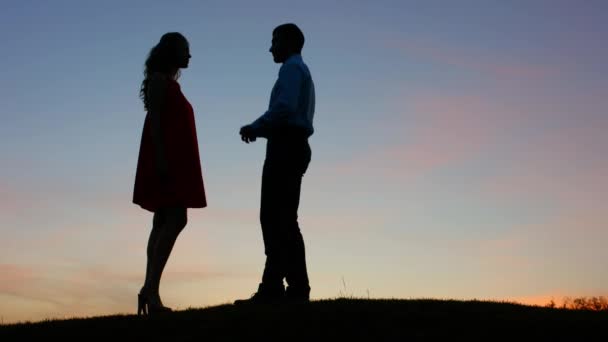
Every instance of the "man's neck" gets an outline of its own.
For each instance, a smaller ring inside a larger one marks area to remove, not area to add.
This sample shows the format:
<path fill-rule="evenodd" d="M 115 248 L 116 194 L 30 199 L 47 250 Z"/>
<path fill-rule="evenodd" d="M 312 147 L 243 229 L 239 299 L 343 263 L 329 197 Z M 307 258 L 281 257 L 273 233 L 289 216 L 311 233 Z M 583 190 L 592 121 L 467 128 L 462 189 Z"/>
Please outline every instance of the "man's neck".
<path fill-rule="evenodd" d="M 284 61 L 283 64 L 290 60 L 291 59 L 295 56 L 300 56 L 300 53 L 293 53 L 289 55 L 288 56 Z"/>

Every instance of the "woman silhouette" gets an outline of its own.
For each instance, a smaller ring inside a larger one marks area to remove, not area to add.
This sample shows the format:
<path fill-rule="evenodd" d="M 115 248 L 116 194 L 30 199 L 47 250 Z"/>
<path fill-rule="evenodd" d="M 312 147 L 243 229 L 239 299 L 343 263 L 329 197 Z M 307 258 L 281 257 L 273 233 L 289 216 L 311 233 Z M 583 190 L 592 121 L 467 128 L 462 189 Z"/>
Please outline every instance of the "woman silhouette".
<path fill-rule="evenodd" d="M 159 293 L 160 280 L 165 266 L 177 238 L 187 223 L 187 208 L 206 208 L 206 200 L 201 169 L 193 108 L 183 94 L 177 81 L 181 68 L 187 68 L 191 57 L 187 40 L 181 33 L 171 32 L 163 35 L 157 45 L 152 48 L 145 63 L 144 78 L 141 86 L 140 95 L 147 113 L 144 123 L 134 185 L 133 202 L 145 209 L 154 213 L 152 228 L 147 247 L 147 262 L 145 282 L 138 295 L 138 315 L 173 311 L 163 305 Z"/>

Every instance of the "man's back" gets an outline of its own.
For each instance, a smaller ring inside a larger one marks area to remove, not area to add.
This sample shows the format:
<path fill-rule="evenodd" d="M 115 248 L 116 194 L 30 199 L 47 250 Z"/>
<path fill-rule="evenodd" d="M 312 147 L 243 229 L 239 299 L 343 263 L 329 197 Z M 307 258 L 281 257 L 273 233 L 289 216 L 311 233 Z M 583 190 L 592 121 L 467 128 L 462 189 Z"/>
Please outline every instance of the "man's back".
<path fill-rule="evenodd" d="M 262 116 L 252 123 L 253 129 L 259 132 L 260 136 L 267 137 L 282 132 L 277 132 L 277 130 L 297 130 L 302 132 L 307 138 L 314 133 L 313 123 L 315 108 L 315 90 L 310 71 L 305 63 L 304 63 L 300 54 L 294 54 L 285 61 L 279 70 L 279 74 L 271 93 L 268 109 Z"/>
<path fill-rule="evenodd" d="M 288 120 L 288 125 L 305 128 L 311 136 L 314 132 L 314 128 L 313 124 L 315 109 L 315 89 L 313 80 L 309 69 L 302 59 L 301 55 L 293 55 L 285 62 L 281 68 L 293 68 L 292 66 L 297 67 L 290 72 L 297 72 L 302 74 L 300 79 L 299 88 L 297 92 L 299 95 L 297 101 L 297 108 L 291 120 Z M 294 84 L 290 86 L 297 87 L 298 85 Z"/>

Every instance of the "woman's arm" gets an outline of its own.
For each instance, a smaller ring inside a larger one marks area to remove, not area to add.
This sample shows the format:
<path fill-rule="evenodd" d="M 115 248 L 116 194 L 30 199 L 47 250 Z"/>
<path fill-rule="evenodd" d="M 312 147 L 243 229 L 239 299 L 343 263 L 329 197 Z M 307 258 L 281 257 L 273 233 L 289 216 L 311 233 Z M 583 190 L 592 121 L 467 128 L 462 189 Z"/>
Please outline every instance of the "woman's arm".
<path fill-rule="evenodd" d="M 150 116 L 152 136 L 155 148 L 156 162 L 157 170 L 162 181 L 165 181 L 168 175 L 168 169 L 166 151 L 161 118 L 161 112 L 165 109 L 166 101 L 166 96 L 167 80 L 161 75 L 155 74 L 157 75 L 152 75 L 148 81 L 148 115 Z"/>

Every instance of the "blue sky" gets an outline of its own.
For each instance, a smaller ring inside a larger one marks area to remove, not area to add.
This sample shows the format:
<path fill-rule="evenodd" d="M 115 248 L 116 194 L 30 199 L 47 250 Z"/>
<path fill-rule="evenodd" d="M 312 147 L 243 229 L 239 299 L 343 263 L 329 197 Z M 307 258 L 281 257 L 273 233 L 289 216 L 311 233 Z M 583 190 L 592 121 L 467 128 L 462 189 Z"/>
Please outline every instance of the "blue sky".
<path fill-rule="evenodd" d="M 144 113 L 138 94 L 146 54 L 164 32 L 180 31 L 190 40 L 192 60 L 179 82 L 194 107 L 209 208 L 189 211 L 190 220 L 168 264 L 161 291 L 166 304 L 178 307 L 214 305 L 247 296 L 256 289 L 263 265 L 263 247 L 257 215 L 264 140 L 245 146 L 238 137 L 238 129 L 263 113 L 278 70 L 268 51 L 273 27 L 286 22 L 296 22 L 306 35 L 303 55 L 313 74 L 317 91 L 316 134 L 310 139 L 314 158 L 305 179 L 300 215 L 307 248 L 313 298 L 335 297 L 344 290 L 358 296 L 391 297 L 481 298 L 513 300 L 540 304 L 567 296 L 606 294 L 607 225 L 608 161 L 605 155 L 608 99 L 606 28 L 608 5 L 601 1 L 314 1 L 298 2 L 276 1 L 3 1 L 0 7 L 1 74 L 0 147 L 0 235 L 0 314 L 7 321 L 128 312 L 143 279 L 146 240 L 152 216 L 130 202 Z"/>

